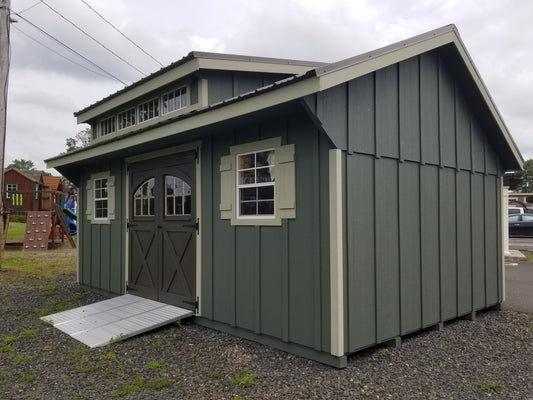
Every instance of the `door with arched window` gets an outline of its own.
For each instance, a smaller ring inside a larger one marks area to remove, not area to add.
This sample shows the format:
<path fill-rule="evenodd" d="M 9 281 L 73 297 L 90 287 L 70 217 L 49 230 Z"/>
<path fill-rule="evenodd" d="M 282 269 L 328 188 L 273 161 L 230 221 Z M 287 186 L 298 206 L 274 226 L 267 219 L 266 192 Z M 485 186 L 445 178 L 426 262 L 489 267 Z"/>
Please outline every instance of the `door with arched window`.
<path fill-rule="evenodd" d="M 195 151 L 169 157 L 130 164 L 129 169 L 130 192 L 129 197 L 129 273 L 128 292 L 134 294 L 194 310 L 196 297 L 196 247 L 197 223 L 195 189 L 195 174 L 196 162 Z"/>

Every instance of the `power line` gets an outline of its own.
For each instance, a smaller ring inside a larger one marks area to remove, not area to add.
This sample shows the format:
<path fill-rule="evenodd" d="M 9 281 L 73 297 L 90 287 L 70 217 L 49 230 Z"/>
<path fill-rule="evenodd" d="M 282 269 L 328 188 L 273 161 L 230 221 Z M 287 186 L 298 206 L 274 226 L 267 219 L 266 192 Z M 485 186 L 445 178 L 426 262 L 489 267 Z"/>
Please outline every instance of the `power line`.
<path fill-rule="evenodd" d="M 110 49 L 98 40 L 89 34 L 81 28 L 58 11 L 48 4 L 43 0 L 41 0 L 41 3 L 48 7 L 51 10 L 63 19 L 99 45 L 105 49 L 116 57 L 141 74 L 141 75 L 146 76 L 146 74 L 142 71 L 123 58 L 112 50 Z"/>
<path fill-rule="evenodd" d="M 14 28 L 22 34 L 32 40 L 44 47 L 55 54 L 76 65 L 86 70 L 95 74 L 109 79 L 114 79 L 110 77 L 110 76 L 102 74 L 87 67 L 75 61 L 56 51 L 42 42 L 26 33 L 15 25 L 13 25 L 13 29 Z"/>
<path fill-rule="evenodd" d="M 91 6 L 84 0 L 79 0 L 83 3 L 97 15 L 114 29 L 126 39 L 140 50 L 154 61 L 160 65 L 161 67 L 165 67 L 164 66 L 161 62 L 156 59 L 141 47 L 123 33 L 116 27 Z"/>
<path fill-rule="evenodd" d="M 104 69 L 78 52 L 50 34 L 30 21 L 22 15 L 11 10 L 11 12 L 28 23 L 36 29 L 56 42 L 76 55 L 81 58 L 85 61 L 119 82 L 126 86 L 127 84 L 114 75 Z"/>

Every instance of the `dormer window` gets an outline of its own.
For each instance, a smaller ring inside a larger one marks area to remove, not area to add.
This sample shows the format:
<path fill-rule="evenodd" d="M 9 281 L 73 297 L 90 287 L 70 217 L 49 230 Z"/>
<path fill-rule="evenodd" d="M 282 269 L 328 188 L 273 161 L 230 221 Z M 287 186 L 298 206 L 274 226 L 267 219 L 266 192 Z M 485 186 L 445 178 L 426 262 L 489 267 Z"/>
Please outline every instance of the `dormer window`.
<path fill-rule="evenodd" d="M 187 94 L 186 87 L 183 87 L 165 94 L 162 97 L 162 114 L 166 114 L 178 110 L 187 106 Z"/>
<path fill-rule="evenodd" d="M 112 133 L 116 131 L 116 120 L 115 116 L 112 116 L 99 122 L 98 128 L 99 136 L 104 136 Z"/>
<path fill-rule="evenodd" d="M 141 104 L 138 107 L 138 115 L 139 123 L 155 118 L 159 116 L 159 99 L 154 99 Z"/>
<path fill-rule="evenodd" d="M 119 130 L 135 125 L 135 108 L 133 108 L 126 111 L 122 112 L 118 114 Z"/>

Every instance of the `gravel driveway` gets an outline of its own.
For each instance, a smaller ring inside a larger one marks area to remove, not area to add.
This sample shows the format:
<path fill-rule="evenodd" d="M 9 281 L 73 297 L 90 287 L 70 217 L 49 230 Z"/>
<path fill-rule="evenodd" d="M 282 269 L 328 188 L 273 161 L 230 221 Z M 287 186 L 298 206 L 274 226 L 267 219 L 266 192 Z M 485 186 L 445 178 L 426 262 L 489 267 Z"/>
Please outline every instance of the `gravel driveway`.
<path fill-rule="evenodd" d="M 76 285 L 73 273 L 57 277 L 55 281 L 13 280 L 0 279 L 0 399 L 104 399 L 113 398 L 136 399 L 355 399 L 533 399 L 533 317 L 529 314 L 506 311 L 490 311 L 478 314 L 477 321 L 459 320 L 446 324 L 443 331 L 424 332 L 405 338 L 400 349 L 373 348 L 350 357 L 347 368 L 339 370 L 257 344 L 186 322 L 181 326 L 174 324 L 149 333 L 101 348 L 89 349 L 38 319 L 38 314 L 54 308 L 80 306 L 103 298 Z"/>

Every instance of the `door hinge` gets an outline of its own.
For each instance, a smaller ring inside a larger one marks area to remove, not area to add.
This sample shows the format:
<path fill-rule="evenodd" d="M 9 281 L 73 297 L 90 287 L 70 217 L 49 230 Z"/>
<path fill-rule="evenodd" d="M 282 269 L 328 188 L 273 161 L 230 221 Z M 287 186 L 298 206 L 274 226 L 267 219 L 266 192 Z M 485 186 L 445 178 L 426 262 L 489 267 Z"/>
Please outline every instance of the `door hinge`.
<path fill-rule="evenodd" d="M 199 310 L 199 297 L 197 297 L 195 301 L 183 300 L 183 303 L 191 305 L 195 307 L 195 314 L 198 314 Z"/>
<path fill-rule="evenodd" d="M 184 224 L 183 227 L 192 227 L 196 229 L 198 235 L 199 233 L 199 218 L 197 218 L 196 223 L 192 224 Z"/>

